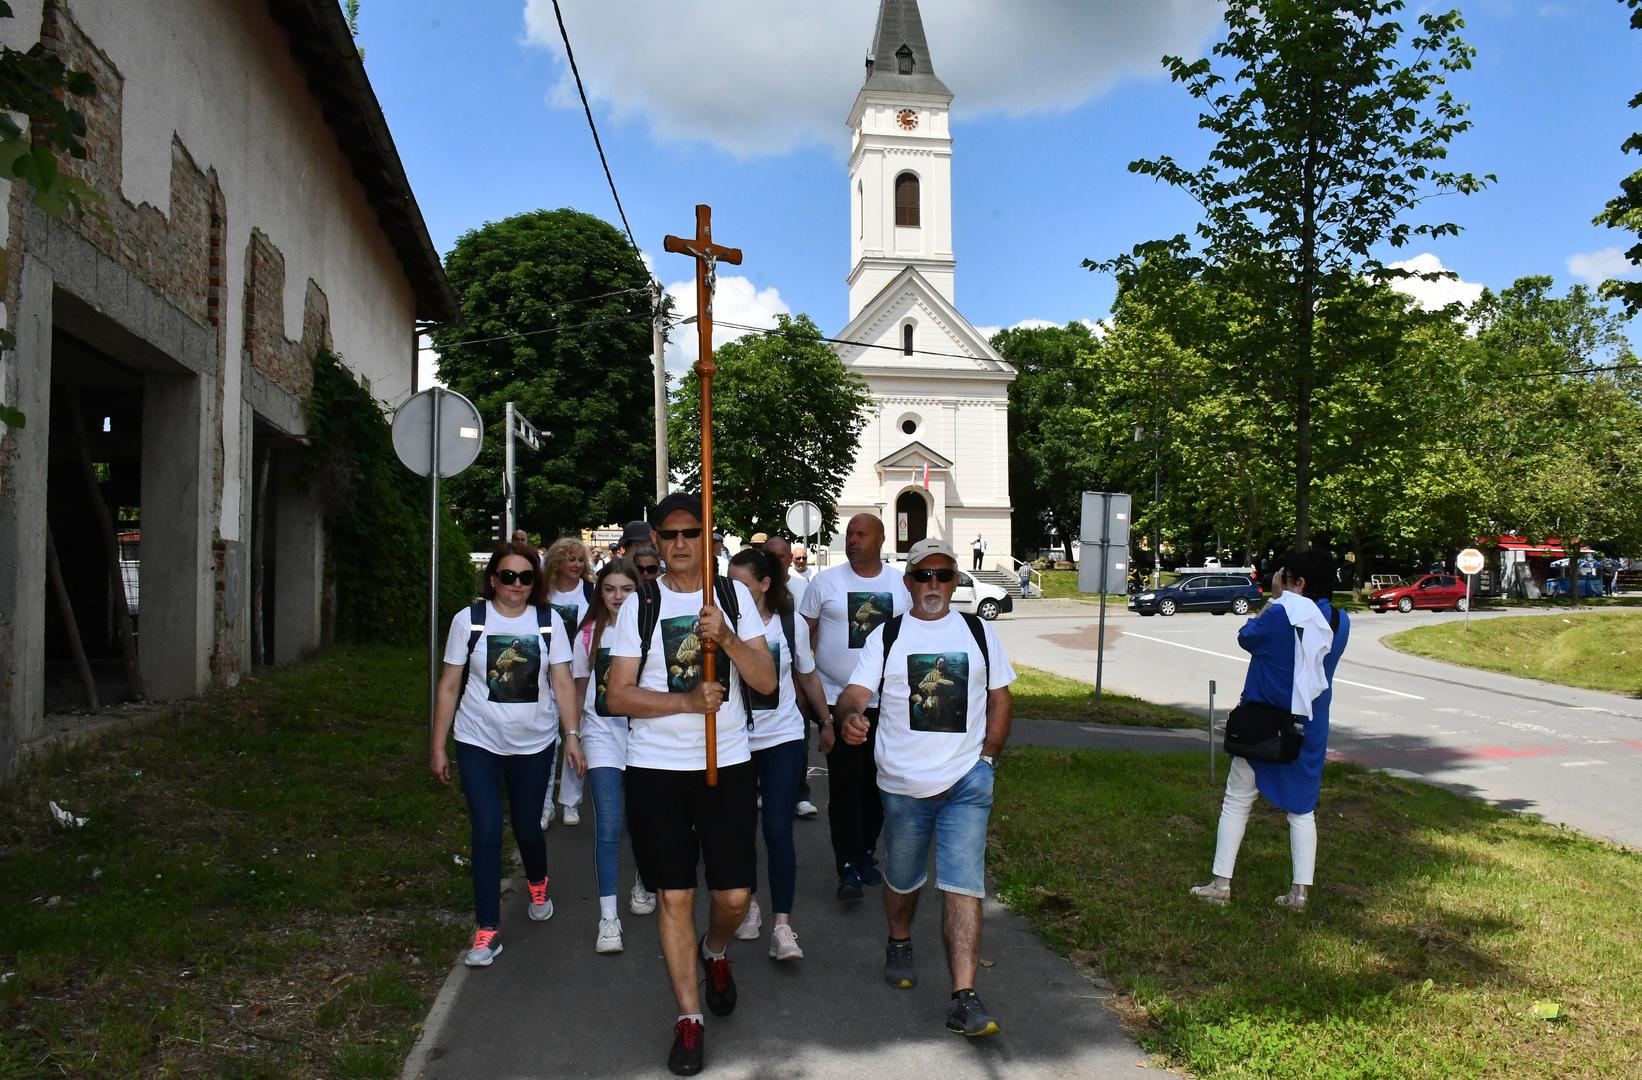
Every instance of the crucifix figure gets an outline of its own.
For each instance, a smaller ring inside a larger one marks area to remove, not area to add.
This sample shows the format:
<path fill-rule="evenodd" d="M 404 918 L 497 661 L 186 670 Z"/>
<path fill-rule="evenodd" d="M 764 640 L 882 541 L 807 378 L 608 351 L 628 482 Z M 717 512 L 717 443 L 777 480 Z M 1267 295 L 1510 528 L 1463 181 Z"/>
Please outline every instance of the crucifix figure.
<path fill-rule="evenodd" d="M 699 203 L 696 207 L 696 231 L 693 239 L 667 235 L 664 241 L 665 252 L 689 255 L 696 260 L 698 359 L 695 367 L 700 387 L 701 483 L 703 542 L 703 606 L 713 606 L 716 558 L 713 546 L 712 378 L 717 369 L 713 359 L 713 299 L 716 286 L 716 266 L 721 262 L 738 265 L 742 262 L 741 250 L 718 245 L 712 241 L 711 207 Z M 714 787 L 717 782 L 717 747 L 716 712 L 710 710 L 705 716 L 706 734 L 706 784 Z M 716 644 L 709 639 L 703 641 L 704 657 L 703 679 L 708 682 L 716 680 Z"/>

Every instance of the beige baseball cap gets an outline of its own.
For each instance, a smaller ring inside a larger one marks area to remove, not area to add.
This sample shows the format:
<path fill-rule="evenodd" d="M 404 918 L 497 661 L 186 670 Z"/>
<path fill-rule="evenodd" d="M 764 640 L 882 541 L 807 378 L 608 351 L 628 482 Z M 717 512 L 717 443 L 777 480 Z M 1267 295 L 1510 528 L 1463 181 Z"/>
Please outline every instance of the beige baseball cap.
<path fill-rule="evenodd" d="M 909 552 L 906 565 L 909 570 L 915 567 L 923 560 L 934 555 L 944 555 L 950 557 L 956 562 L 956 555 L 951 546 L 944 541 L 936 538 L 928 538 L 914 544 Z"/>
<path fill-rule="evenodd" d="M 757 545 L 767 542 L 768 538 L 767 534 L 763 532 L 755 532 L 750 538 L 748 542 L 751 545 Z"/>

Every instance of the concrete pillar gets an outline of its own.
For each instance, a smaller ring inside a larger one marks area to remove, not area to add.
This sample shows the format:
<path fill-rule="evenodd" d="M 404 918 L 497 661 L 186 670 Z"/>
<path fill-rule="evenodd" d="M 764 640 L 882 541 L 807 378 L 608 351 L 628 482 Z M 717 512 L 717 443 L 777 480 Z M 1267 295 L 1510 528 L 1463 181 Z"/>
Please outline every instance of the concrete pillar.
<path fill-rule="evenodd" d="M 294 453 L 278 453 L 275 458 L 269 501 L 276 501 L 269 546 L 277 569 L 277 586 L 273 596 L 264 601 L 274 604 L 273 663 L 282 664 L 304 658 L 320 648 L 323 587 L 324 538 L 320 504 L 316 494 L 299 483 L 296 476 L 299 459 Z"/>
<path fill-rule="evenodd" d="M 207 686 L 215 609 L 210 517 L 212 464 L 208 430 L 215 385 L 208 376 L 150 373 L 145 376 L 142 469 L 141 602 L 139 632 L 139 662 L 149 698 L 163 700 L 195 696 Z"/>
<path fill-rule="evenodd" d="M 46 518 L 45 514 L 50 426 L 50 398 L 53 274 L 39 258 L 27 257 L 22 262 L 15 325 L 16 349 L 0 355 L 0 376 L 7 402 L 26 413 L 26 427 L 0 431 L 5 460 L 0 463 L 0 782 L 14 774 L 21 746 L 40 733 L 44 712 L 44 663 Z"/>

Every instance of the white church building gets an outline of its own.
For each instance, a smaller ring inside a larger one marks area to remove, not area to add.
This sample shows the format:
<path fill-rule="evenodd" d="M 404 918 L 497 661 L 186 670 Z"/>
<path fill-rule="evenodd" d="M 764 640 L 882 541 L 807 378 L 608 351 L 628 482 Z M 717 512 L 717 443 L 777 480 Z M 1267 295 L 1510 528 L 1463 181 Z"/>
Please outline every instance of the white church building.
<path fill-rule="evenodd" d="M 885 523 L 888 550 L 903 553 L 927 535 L 952 543 L 966 569 L 977 533 L 987 540 L 986 567 L 1010 568 L 1011 512 L 1009 492 L 1007 394 L 1015 372 L 955 307 L 950 92 L 933 70 L 916 0 L 881 0 L 876 37 L 866 61 L 867 76 L 847 120 L 853 134 L 849 166 L 852 268 L 848 277 L 850 322 L 837 336 L 839 357 L 868 382 L 874 400 L 854 466 L 839 499 L 840 522 L 860 512 L 877 513 Z"/>

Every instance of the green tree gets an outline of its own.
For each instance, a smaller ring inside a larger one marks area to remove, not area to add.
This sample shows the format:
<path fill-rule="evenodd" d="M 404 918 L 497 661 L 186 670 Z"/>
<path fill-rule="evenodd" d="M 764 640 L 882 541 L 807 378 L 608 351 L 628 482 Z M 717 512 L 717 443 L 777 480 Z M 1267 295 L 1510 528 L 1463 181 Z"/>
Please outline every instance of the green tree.
<path fill-rule="evenodd" d="M 715 350 L 716 374 L 713 379 L 715 520 L 745 535 L 755 530 L 774 531 L 782 527 L 786 509 L 793 501 L 813 501 L 823 514 L 823 536 L 838 531 L 837 500 L 854 462 L 872 398 L 866 383 L 838 358 L 811 319 L 802 313 L 794 317 L 777 315 L 777 327 L 769 333 L 748 334 Z M 669 440 L 671 465 L 687 487 L 700 488 L 700 382 L 693 369 L 673 392 L 670 408 Z"/>
<path fill-rule="evenodd" d="M 433 332 L 442 381 L 474 402 L 485 422 L 487 439 L 475 465 L 449 482 L 453 504 L 471 537 L 491 536 L 491 518 L 502 506 L 503 417 L 507 400 L 545 434 L 541 452 L 518 446 L 516 461 L 518 525 L 549 539 L 586 525 L 607 523 L 636 516 L 654 490 L 653 431 L 653 375 L 649 275 L 622 233 L 602 220 L 572 209 L 528 212 L 477 228 L 459 238 L 445 265 L 461 304 L 462 322 Z"/>
<path fill-rule="evenodd" d="M 1293 465 L 1296 540 L 1302 546 L 1310 542 L 1314 411 L 1317 393 L 1329 385 L 1335 372 L 1318 364 L 1316 325 L 1317 306 L 1364 275 L 1383 270 L 1373 252 L 1383 244 L 1400 248 L 1414 235 L 1437 236 L 1459 232 L 1455 223 L 1409 223 L 1402 218 L 1434 193 L 1474 193 L 1490 178 L 1440 169 L 1449 141 L 1469 127 L 1465 107 L 1444 88 L 1448 75 L 1469 67 L 1474 52 L 1457 35 L 1463 24 L 1457 12 L 1421 14 L 1411 36 L 1396 19 L 1403 0 L 1229 0 L 1226 16 L 1229 33 L 1212 51 L 1230 67 L 1230 75 L 1216 73 L 1211 59 L 1164 58 L 1170 75 L 1206 106 L 1197 124 L 1217 138 L 1206 165 L 1191 171 L 1168 156 L 1132 162 L 1128 168 L 1185 190 L 1203 207 L 1200 235 L 1209 275 L 1230 279 L 1235 290 L 1263 300 L 1288 322 L 1279 346 L 1260 361 L 1260 383 L 1270 391 L 1281 375 L 1293 408 Z"/>
<path fill-rule="evenodd" d="M 1642 167 L 1621 180 L 1619 195 L 1610 201 L 1592 223 L 1628 231 L 1637 235 L 1639 241 L 1626 251 L 1626 256 L 1633 265 L 1642 266 Z M 1628 315 L 1642 314 L 1642 281 L 1628 281 L 1611 280 L 1603 283 L 1602 294 L 1606 297 L 1620 299 Z M 1630 22 L 1631 28 L 1642 30 L 1642 0 L 1620 0 L 1631 8 Z M 1621 145 L 1625 153 L 1642 153 L 1642 132 L 1635 132 Z M 1642 107 L 1642 91 L 1628 102 L 1631 109 Z"/>

